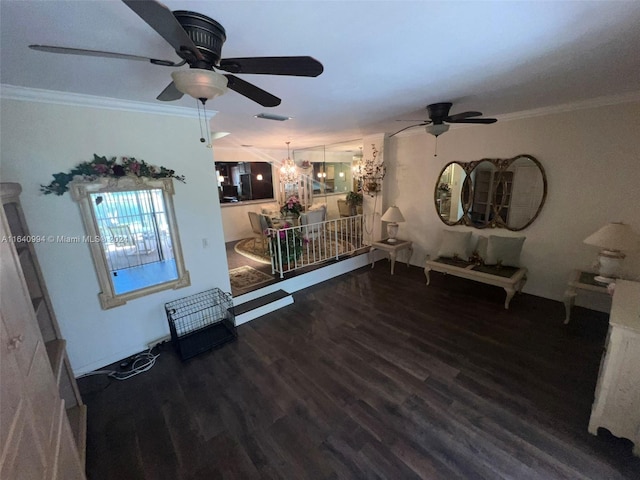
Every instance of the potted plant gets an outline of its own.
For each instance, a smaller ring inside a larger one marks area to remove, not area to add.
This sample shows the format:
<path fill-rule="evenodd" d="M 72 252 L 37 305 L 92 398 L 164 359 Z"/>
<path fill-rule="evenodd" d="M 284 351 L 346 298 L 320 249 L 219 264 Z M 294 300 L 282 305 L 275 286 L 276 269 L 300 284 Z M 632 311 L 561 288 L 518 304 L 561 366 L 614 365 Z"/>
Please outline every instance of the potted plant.
<path fill-rule="evenodd" d="M 281 270 L 288 270 L 292 269 L 292 265 L 299 261 L 303 252 L 303 247 L 309 241 L 303 235 L 299 228 L 295 228 L 291 223 L 285 222 L 283 226 L 277 230 L 269 230 L 267 234 L 271 243 L 270 251 L 276 266 Z"/>
<path fill-rule="evenodd" d="M 281 214 L 285 219 L 289 218 L 294 220 L 299 217 L 303 209 L 303 207 L 299 200 L 297 196 L 291 195 L 287 200 L 280 210 Z"/>
<path fill-rule="evenodd" d="M 350 191 L 346 196 L 346 203 L 350 206 L 351 210 L 351 214 L 354 215 L 357 213 L 362 213 L 363 196 L 363 192 L 358 192 Z"/>

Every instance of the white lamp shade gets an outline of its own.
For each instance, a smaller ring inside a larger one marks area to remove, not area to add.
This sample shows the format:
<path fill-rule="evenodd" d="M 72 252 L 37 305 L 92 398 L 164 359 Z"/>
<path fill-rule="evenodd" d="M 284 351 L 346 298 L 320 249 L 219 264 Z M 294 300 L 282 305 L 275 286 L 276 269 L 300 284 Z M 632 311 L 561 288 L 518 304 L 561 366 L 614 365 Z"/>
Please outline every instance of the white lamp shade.
<path fill-rule="evenodd" d="M 432 124 L 427 126 L 426 127 L 426 131 L 432 135 L 436 136 L 436 137 L 448 131 L 450 127 L 448 124 Z"/>
<path fill-rule="evenodd" d="M 400 210 L 397 206 L 390 206 L 381 218 L 382 221 L 395 223 L 406 222 Z"/>
<path fill-rule="evenodd" d="M 585 244 L 596 246 L 609 251 L 632 251 L 637 249 L 640 241 L 640 237 L 633 231 L 629 225 L 615 222 L 604 226 L 584 240 Z"/>
<path fill-rule="evenodd" d="M 190 69 L 176 71 L 171 73 L 176 88 L 181 92 L 197 99 L 205 98 L 206 99 L 211 99 L 217 96 L 222 95 L 227 92 L 227 78 L 223 75 L 211 70 L 191 68 Z"/>

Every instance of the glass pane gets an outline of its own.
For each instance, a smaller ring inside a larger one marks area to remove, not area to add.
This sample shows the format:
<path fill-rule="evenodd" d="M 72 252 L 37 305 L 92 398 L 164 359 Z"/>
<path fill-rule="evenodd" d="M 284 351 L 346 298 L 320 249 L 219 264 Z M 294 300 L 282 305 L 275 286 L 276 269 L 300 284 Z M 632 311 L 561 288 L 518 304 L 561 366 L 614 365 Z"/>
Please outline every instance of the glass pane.
<path fill-rule="evenodd" d="M 161 188 L 151 190 L 93 193 L 90 197 L 107 265 L 114 289 L 114 293 L 118 295 L 179 278 L 178 277 L 169 227 Z"/>

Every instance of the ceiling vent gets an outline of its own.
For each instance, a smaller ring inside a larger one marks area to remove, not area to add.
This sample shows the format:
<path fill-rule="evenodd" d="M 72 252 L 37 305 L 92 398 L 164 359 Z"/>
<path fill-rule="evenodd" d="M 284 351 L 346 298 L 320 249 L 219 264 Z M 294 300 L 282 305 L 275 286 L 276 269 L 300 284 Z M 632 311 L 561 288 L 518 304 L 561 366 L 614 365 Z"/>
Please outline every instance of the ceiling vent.
<path fill-rule="evenodd" d="M 255 114 L 255 118 L 265 119 L 279 121 L 286 121 L 291 119 L 293 117 L 279 115 L 275 114 L 265 113 L 261 113 L 256 115 Z"/>

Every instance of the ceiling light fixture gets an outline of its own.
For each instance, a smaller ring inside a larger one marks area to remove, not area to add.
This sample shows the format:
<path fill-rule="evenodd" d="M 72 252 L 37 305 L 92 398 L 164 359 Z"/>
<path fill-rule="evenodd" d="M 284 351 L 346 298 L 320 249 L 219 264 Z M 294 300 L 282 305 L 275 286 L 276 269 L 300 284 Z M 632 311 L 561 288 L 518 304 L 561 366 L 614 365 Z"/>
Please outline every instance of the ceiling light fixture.
<path fill-rule="evenodd" d="M 192 68 L 187 70 L 180 70 L 171 73 L 175 86 L 179 91 L 201 101 L 204 105 L 206 101 L 226 93 L 228 80 L 225 76 L 214 71 L 204 69 Z"/>
<path fill-rule="evenodd" d="M 436 137 L 435 145 L 434 150 L 434 157 L 437 157 L 437 142 L 438 136 L 448 131 L 450 127 L 448 124 L 438 123 L 432 123 L 432 124 L 425 126 L 426 132 Z"/>
<path fill-rule="evenodd" d="M 449 130 L 450 126 L 446 124 L 431 124 L 426 126 L 426 131 L 430 134 L 436 137 L 437 137 L 442 134 L 447 132 Z"/>
<path fill-rule="evenodd" d="M 290 158 L 290 154 L 289 147 L 290 142 L 286 142 L 287 146 L 287 158 L 284 160 L 280 169 L 280 179 L 281 183 L 286 184 L 292 184 L 297 182 L 298 178 L 298 174 L 296 165 L 294 161 Z"/>

